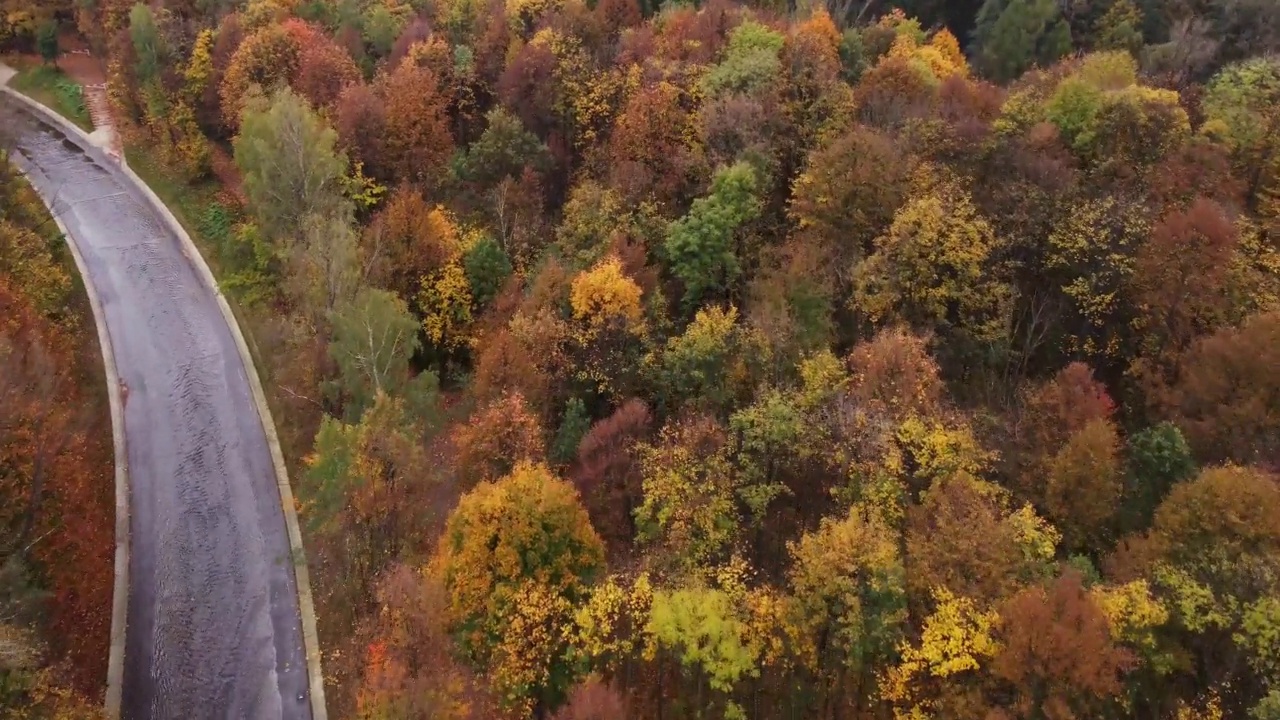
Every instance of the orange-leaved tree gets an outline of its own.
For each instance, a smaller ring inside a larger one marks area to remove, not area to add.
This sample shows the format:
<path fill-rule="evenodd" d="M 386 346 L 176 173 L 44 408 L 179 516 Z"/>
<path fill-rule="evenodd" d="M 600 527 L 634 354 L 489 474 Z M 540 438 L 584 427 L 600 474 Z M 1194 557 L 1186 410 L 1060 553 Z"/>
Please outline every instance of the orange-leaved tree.
<path fill-rule="evenodd" d="M 429 190 L 439 181 L 443 169 L 453 153 L 454 145 L 447 112 L 449 101 L 436 74 L 428 68 L 419 66 L 409 57 L 403 63 L 379 81 L 379 89 L 385 105 L 385 156 L 388 167 L 397 177 Z"/>

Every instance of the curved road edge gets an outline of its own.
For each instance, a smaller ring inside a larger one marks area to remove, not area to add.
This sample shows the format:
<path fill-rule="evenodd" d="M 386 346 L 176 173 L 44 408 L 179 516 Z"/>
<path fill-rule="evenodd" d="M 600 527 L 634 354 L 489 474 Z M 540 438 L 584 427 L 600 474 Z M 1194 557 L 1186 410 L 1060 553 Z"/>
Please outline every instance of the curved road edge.
<path fill-rule="evenodd" d="M 182 244 L 183 253 L 204 282 L 212 291 L 240 355 L 271 455 L 285 521 L 295 575 L 308 675 L 309 695 L 313 720 L 327 720 L 317 627 L 307 565 L 295 503 L 276 429 L 254 361 L 238 322 L 210 269 L 183 226 L 149 186 L 120 158 L 120 166 L 125 175 L 142 193 Z M 116 472 L 117 546 L 106 703 L 107 715 L 114 719 L 120 715 L 126 613 L 129 548 L 127 457 L 124 452 L 123 418 L 113 357 L 108 360 L 109 340 L 96 294 L 91 288 L 78 248 L 56 215 L 55 220 L 68 242 L 89 294 L 107 369 L 111 410 L 116 452 Z M 87 147 L 98 145 L 84 131 L 44 105 L 0 83 L 0 90 L 19 100 Z"/>
<path fill-rule="evenodd" d="M 130 547 L 128 456 L 125 441 L 121 385 L 102 305 L 77 242 L 54 210 L 50 201 L 34 183 L 29 184 L 44 203 L 69 248 L 90 304 L 103 362 L 112 430 L 115 484 L 115 544 L 111 625 L 109 645 L 108 673 L 105 706 L 109 717 L 114 719 L 120 716 L 125 629 L 127 614 Z M 25 176 L 25 171 L 19 166 L 18 171 Z"/>

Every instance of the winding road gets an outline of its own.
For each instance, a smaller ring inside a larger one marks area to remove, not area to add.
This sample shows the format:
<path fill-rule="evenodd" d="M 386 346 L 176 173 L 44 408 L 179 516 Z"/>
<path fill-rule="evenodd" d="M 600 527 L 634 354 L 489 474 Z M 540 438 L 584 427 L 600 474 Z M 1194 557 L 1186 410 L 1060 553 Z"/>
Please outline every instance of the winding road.
<path fill-rule="evenodd" d="M 234 339 L 211 289 L 204 284 L 181 244 L 118 165 L 9 98 L 1 96 L 6 122 L 17 129 L 17 161 L 78 245 L 101 303 L 122 386 L 130 486 L 131 533 L 130 582 L 124 657 L 122 717 L 128 720 L 198 720 L 206 718 L 307 719 L 312 717 L 295 574 L 269 446 Z"/>

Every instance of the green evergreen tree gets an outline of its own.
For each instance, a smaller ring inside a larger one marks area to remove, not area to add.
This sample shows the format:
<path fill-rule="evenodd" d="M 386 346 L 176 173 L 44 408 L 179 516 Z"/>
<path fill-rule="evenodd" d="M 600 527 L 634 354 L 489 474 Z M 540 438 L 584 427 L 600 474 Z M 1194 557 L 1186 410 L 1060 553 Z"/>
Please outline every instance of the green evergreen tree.
<path fill-rule="evenodd" d="M 975 64 L 994 80 L 1006 82 L 1016 78 L 1035 64 L 1047 65 L 1059 59 L 1071 50 L 1070 30 L 1055 0 L 986 0 L 978 14 L 974 32 Z"/>
<path fill-rule="evenodd" d="M 466 252 L 463 258 L 463 267 L 476 305 L 482 307 L 495 297 L 512 271 L 511 262 L 501 246 L 493 239 L 486 235 L 471 246 Z"/>
<path fill-rule="evenodd" d="M 357 420 L 364 411 L 373 404 L 378 394 L 399 395 L 411 379 L 410 360 L 420 347 L 418 321 L 410 312 L 405 302 L 393 293 L 374 288 L 365 288 L 352 300 L 341 305 L 333 315 L 333 336 L 328 353 L 338 368 L 338 375 L 331 387 L 344 402 L 348 418 Z"/>
<path fill-rule="evenodd" d="M 36 39 L 37 48 L 44 62 L 51 63 L 57 59 L 59 49 L 58 44 L 58 27 L 55 21 L 50 20 L 43 23 L 37 28 Z"/>
<path fill-rule="evenodd" d="M 131 10 L 129 16 L 129 32 L 136 59 L 135 69 L 140 85 L 145 84 L 158 76 L 162 64 L 163 54 L 162 40 L 152 10 L 146 4 L 138 3 Z"/>
<path fill-rule="evenodd" d="M 306 99 L 286 88 L 276 92 L 270 99 L 259 97 L 250 102 L 245 111 L 239 134 L 233 141 L 235 163 L 241 172 L 249 209 L 269 239 L 277 241 L 297 234 L 305 217 L 313 215 L 341 214 L 350 203 L 341 194 L 348 160 L 337 147 L 337 135 L 324 118 L 312 109 Z"/>
<path fill-rule="evenodd" d="M 566 464 L 572 461 L 577 455 L 579 443 L 590 428 L 591 420 L 581 399 L 575 397 L 568 400 L 562 419 L 551 449 L 551 458 L 557 462 Z"/>
<path fill-rule="evenodd" d="M 757 196 L 759 181 L 749 163 L 740 162 L 717 173 L 709 195 L 694 201 L 688 213 L 670 226 L 664 248 L 671 261 L 673 273 L 685 284 L 685 301 L 692 306 L 708 291 L 725 288 L 740 275 L 741 270 L 734 242 L 735 235 L 740 226 L 755 219 L 762 210 Z"/>
<path fill-rule="evenodd" d="M 851 84 L 856 84 L 867 67 L 866 53 L 861 30 L 857 28 L 848 28 L 842 35 L 839 50 L 841 61 L 843 78 Z"/>
<path fill-rule="evenodd" d="M 532 133 L 525 128 L 518 117 L 499 106 L 486 115 L 486 129 L 477 141 L 459 156 L 459 161 L 455 169 L 460 179 L 488 187 L 494 185 L 507 176 L 518 177 L 525 166 L 542 172 L 550 165 L 550 156 L 546 146 Z"/>
<path fill-rule="evenodd" d="M 1190 449 L 1178 428 L 1171 423 L 1165 422 L 1136 433 L 1128 439 L 1128 486 L 1126 493 L 1125 523 L 1129 525 L 1128 530 L 1138 530 L 1148 526 L 1156 509 L 1175 484 L 1191 478 L 1197 471 Z"/>

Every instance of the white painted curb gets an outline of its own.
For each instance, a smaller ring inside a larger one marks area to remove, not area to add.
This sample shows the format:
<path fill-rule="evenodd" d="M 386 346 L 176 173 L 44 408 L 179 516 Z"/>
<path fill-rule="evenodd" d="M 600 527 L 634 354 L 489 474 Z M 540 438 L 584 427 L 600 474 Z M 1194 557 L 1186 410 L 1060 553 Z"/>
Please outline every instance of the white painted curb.
<path fill-rule="evenodd" d="M 28 183 L 44 202 L 70 250 L 89 301 L 96 328 L 105 374 L 112 431 L 115 474 L 115 547 L 112 615 L 109 646 L 108 677 L 105 705 L 108 716 L 114 720 L 120 716 L 124 646 L 127 617 L 130 546 L 128 458 L 124 432 L 123 407 L 120 382 L 103 309 L 95 287 L 90 281 L 87 267 L 77 243 L 55 211 L 52 202 L 32 183 Z M 26 176 L 25 170 L 19 166 L 19 172 Z"/>
<path fill-rule="evenodd" d="M 212 291 L 237 346 L 273 461 L 290 547 L 291 562 L 294 567 L 308 676 L 310 701 L 313 720 L 327 720 L 317 627 L 306 559 L 294 500 L 278 436 L 253 359 L 237 320 L 204 259 L 186 231 L 152 189 L 120 158 L 120 166 L 124 173 L 142 192 L 158 214 L 182 244 L 181 250 L 203 281 Z M 106 710 L 110 718 L 118 718 L 120 713 L 120 686 L 123 670 L 124 615 L 122 607 L 127 605 L 127 583 L 123 601 L 120 597 L 120 556 L 118 551 L 116 560 L 117 582 L 116 595 L 113 601 L 112 647 L 109 663 Z M 49 108 L 1 84 L 0 89 L 25 103 L 85 145 L 99 147 L 85 132 Z M 119 486 L 120 464 L 117 460 L 117 518 L 121 501 Z M 119 659 L 116 663 L 117 613 L 121 615 L 118 631 L 120 638 Z M 123 415 L 118 429 L 121 439 L 118 448 L 123 447 Z M 128 550 L 125 539 L 125 573 L 127 581 Z M 128 503 L 127 485 L 123 503 Z M 100 338 L 104 333 L 104 325 L 100 324 Z M 114 383 L 110 391 L 119 392 Z M 116 418 L 113 401 L 113 426 Z M 120 532 L 117 520 L 117 537 Z"/>
<path fill-rule="evenodd" d="M 104 704 L 107 717 L 114 720 L 120 718 L 122 691 L 123 661 L 127 621 L 130 556 L 130 532 L 128 460 L 120 382 L 105 316 L 96 288 L 91 281 L 85 261 L 76 241 L 55 211 L 54 204 L 33 182 L 29 184 L 42 199 L 69 248 L 89 301 L 97 332 L 106 381 L 112 430 L 115 473 L 115 540 L 113 594 L 106 692 Z M 40 109 L 41 105 L 0 83 L 0 90 Z M 45 110 L 45 114 L 62 119 L 51 111 Z M 19 166 L 19 171 L 26 175 L 25 170 Z"/>

